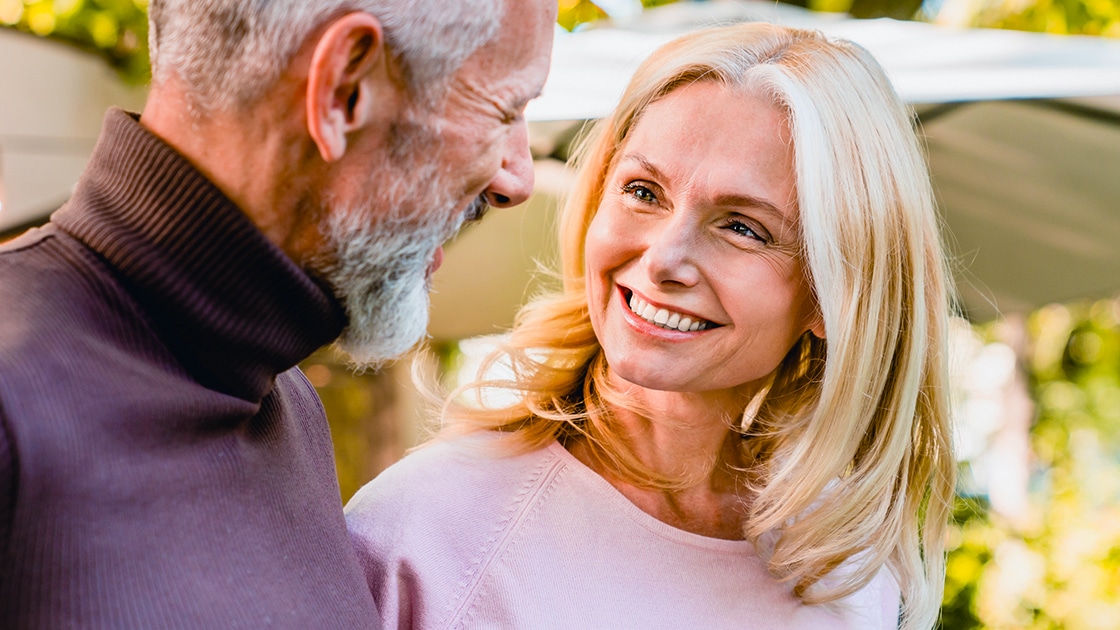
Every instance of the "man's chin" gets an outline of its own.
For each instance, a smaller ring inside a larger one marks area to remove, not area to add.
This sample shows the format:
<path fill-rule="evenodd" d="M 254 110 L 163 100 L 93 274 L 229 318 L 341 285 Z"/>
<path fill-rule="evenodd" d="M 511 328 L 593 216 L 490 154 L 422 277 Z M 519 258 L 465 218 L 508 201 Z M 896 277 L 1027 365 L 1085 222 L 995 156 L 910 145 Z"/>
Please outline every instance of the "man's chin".
<path fill-rule="evenodd" d="M 338 340 L 338 347 L 346 354 L 350 368 L 358 372 L 371 371 L 378 371 L 390 363 L 400 358 L 416 347 L 426 338 L 426 333 L 407 339 L 400 337 L 391 340 L 391 344 L 385 343 L 381 340 L 370 341 L 365 335 L 351 335 L 345 331 Z"/>
<path fill-rule="evenodd" d="M 429 304 L 427 292 L 422 283 L 417 283 L 416 289 L 403 296 L 398 296 L 399 302 L 389 301 L 363 311 L 355 305 L 348 324 L 337 342 L 340 349 L 348 355 L 351 367 L 357 370 L 376 370 L 406 354 L 426 338 L 429 318 Z"/>

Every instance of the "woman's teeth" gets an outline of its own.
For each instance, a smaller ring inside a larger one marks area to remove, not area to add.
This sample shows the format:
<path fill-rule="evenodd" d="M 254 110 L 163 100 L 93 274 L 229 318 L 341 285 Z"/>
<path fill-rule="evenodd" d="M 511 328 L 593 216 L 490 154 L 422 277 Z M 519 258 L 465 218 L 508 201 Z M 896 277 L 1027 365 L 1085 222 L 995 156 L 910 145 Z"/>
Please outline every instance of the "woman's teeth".
<path fill-rule="evenodd" d="M 629 308 L 641 318 L 662 328 L 677 330 L 684 332 L 703 330 L 708 327 L 708 322 L 693 319 L 688 316 L 655 307 L 649 304 L 632 294 L 629 303 Z"/>

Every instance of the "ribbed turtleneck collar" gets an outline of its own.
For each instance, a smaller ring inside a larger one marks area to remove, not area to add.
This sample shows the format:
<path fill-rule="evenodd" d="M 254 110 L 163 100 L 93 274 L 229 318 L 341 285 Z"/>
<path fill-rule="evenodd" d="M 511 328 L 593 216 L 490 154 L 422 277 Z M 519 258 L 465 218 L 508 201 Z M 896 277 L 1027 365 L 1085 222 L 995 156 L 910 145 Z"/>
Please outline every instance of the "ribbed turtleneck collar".
<path fill-rule="evenodd" d="M 51 217 L 54 223 L 101 255 L 117 271 L 142 308 L 149 313 L 162 339 L 200 384 L 248 400 L 260 400 L 271 389 L 273 378 L 340 334 L 346 318 L 338 302 L 263 235 L 240 209 L 181 155 L 140 125 L 134 116 L 114 108 L 105 117 L 103 131 L 88 166 L 70 201 Z"/>

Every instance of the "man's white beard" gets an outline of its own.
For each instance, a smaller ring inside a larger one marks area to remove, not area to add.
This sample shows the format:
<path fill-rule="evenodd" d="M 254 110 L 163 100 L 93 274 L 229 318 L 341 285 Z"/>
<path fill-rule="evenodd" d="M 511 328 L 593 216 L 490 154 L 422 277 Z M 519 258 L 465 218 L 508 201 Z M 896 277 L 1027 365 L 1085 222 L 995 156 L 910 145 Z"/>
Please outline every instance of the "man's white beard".
<path fill-rule="evenodd" d="M 405 353 L 425 337 L 429 319 L 428 268 L 435 249 L 454 235 L 475 206 L 456 212 L 456 200 L 449 192 L 448 179 L 434 165 L 414 162 L 406 168 L 398 164 L 389 171 L 378 169 L 388 181 L 376 181 L 361 199 L 335 204 L 328 208 L 322 229 L 326 242 L 326 253 L 314 267 L 331 286 L 344 307 L 349 321 L 339 340 L 340 348 L 349 355 L 355 369 L 379 368 L 383 363 Z"/>

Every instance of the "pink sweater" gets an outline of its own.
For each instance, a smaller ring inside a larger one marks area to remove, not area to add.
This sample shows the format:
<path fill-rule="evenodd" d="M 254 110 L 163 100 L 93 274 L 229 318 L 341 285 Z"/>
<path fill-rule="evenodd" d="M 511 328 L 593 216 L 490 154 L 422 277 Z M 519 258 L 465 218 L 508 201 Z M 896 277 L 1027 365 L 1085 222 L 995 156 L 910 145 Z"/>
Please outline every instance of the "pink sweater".
<path fill-rule="evenodd" d="M 886 570 L 858 594 L 827 608 L 801 605 L 786 586 L 772 578 L 749 542 L 714 539 L 676 529 L 646 514 L 558 444 L 517 457 L 500 456 L 498 434 L 481 434 L 446 442 L 438 442 L 403 459 L 360 490 L 345 508 L 351 536 L 386 628 L 515 628 L 519 629 L 670 628 L 876 629 L 898 627 L 899 590 Z"/>

